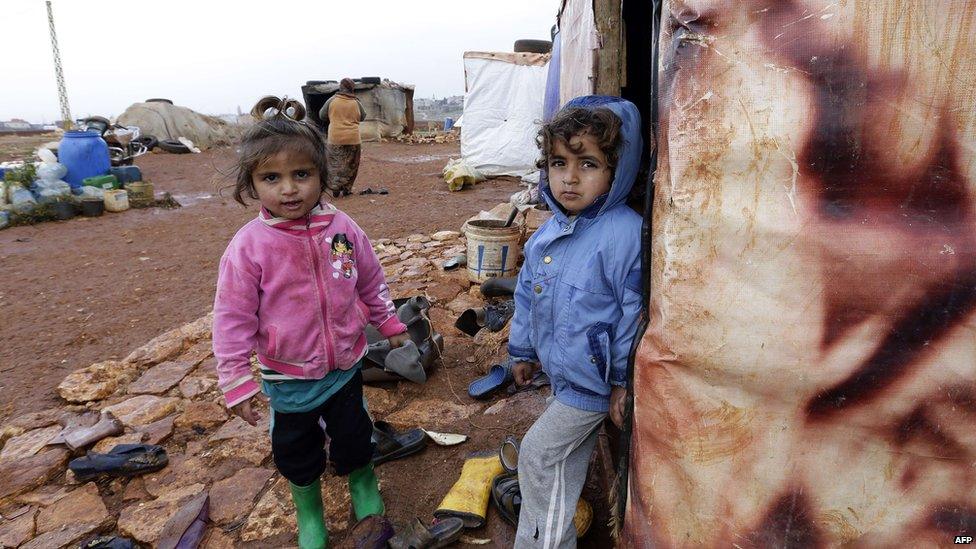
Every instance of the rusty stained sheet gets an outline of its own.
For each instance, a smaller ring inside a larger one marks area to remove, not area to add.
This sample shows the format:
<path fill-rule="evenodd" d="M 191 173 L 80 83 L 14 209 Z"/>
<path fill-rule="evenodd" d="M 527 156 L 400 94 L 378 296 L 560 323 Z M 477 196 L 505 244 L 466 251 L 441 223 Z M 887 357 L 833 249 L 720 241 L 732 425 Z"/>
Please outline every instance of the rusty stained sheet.
<path fill-rule="evenodd" d="M 665 1 L 661 40 L 660 154 L 654 205 L 651 325 L 641 342 L 635 376 L 635 423 L 629 501 L 621 541 L 628 547 L 826 547 L 847 544 L 868 547 L 951 545 L 955 535 L 976 535 L 976 25 L 976 0 L 875 0 L 817 1 L 783 0 Z"/>

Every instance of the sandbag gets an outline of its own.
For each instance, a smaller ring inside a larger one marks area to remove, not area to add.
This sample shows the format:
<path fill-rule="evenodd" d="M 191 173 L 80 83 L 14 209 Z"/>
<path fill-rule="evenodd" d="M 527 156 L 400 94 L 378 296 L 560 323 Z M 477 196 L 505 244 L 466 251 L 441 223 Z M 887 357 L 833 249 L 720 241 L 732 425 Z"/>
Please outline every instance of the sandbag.
<path fill-rule="evenodd" d="M 635 408 L 628 501 L 621 541 L 629 547 L 902 547 L 945 546 L 976 527 L 976 195 L 976 0 L 837 2 L 786 0 L 664 1 L 661 42 L 660 131 L 653 214 L 650 325 L 639 346 L 634 376 Z"/>

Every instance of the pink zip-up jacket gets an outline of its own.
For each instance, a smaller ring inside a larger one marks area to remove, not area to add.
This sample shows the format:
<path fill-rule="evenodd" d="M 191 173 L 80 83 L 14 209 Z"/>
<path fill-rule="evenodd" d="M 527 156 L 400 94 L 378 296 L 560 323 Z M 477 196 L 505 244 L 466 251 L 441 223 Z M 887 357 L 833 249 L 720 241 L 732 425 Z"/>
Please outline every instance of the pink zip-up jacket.
<path fill-rule="evenodd" d="M 260 387 L 252 376 L 249 358 L 255 351 L 262 366 L 296 379 L 321 379 L 331 370 L 352 368 L 365 354 L 367 344 L 363 328 L 370 322 L 385 338 L 405 332 L 407 327 L 398 319 L 381 266 L 365 233 L 351 218 L 330 204 L 314 208 L 306 217 L 296 220 L 273 217 L 265 210 L 238 231 L 221 258 L 214 306 L 213 347 L 217 363 L 219 383 L 229 408 L 260 392 Z"/>

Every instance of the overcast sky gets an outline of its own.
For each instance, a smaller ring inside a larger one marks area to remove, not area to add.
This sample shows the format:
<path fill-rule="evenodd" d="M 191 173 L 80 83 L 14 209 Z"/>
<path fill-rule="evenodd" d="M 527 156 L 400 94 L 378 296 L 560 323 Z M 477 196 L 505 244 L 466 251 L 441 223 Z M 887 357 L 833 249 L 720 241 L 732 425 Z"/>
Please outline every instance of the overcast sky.
<path fill-rule="evenodd" d="M 262 94 L 301 96 L 300 87 L 307 80 L 325 80 L 343 77 L 378 76 L 416 86 L 416 97 L 463 95 L 463 51 L 511 51 L 514 40 L 522 38 L 548 39 L 560 0 L 274 0 L 234 2 L 227 0 L 53 0 L 54 16 L 72 116 L 77 119 L 89 115 L 117 116 L 131 103 L 158 96 L 207 114 L 235 113 L 238 105 L 245 113 Z M 0 0 L 0 47 L 3 51 L 0 78 L 0 120 L 23 118 L 35 123 L 59 118 L 59 105 L 44 0 Z"/>

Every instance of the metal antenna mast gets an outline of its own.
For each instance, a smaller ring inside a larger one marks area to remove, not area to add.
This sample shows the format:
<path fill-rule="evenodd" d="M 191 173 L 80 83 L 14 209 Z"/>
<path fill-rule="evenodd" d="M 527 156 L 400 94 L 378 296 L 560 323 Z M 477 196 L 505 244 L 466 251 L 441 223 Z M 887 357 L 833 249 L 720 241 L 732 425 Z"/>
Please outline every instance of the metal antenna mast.
<path fill-rule="evenodd" d="M 60 108 L 63 126 L 65 130 L 71 129 L 72 121 L 68 101 L 62 67 L 56 34 L 52 9 L 51 1 L 47 0 L 46 3 L 50 34 L 55 67 L 59 98 Z"/>

